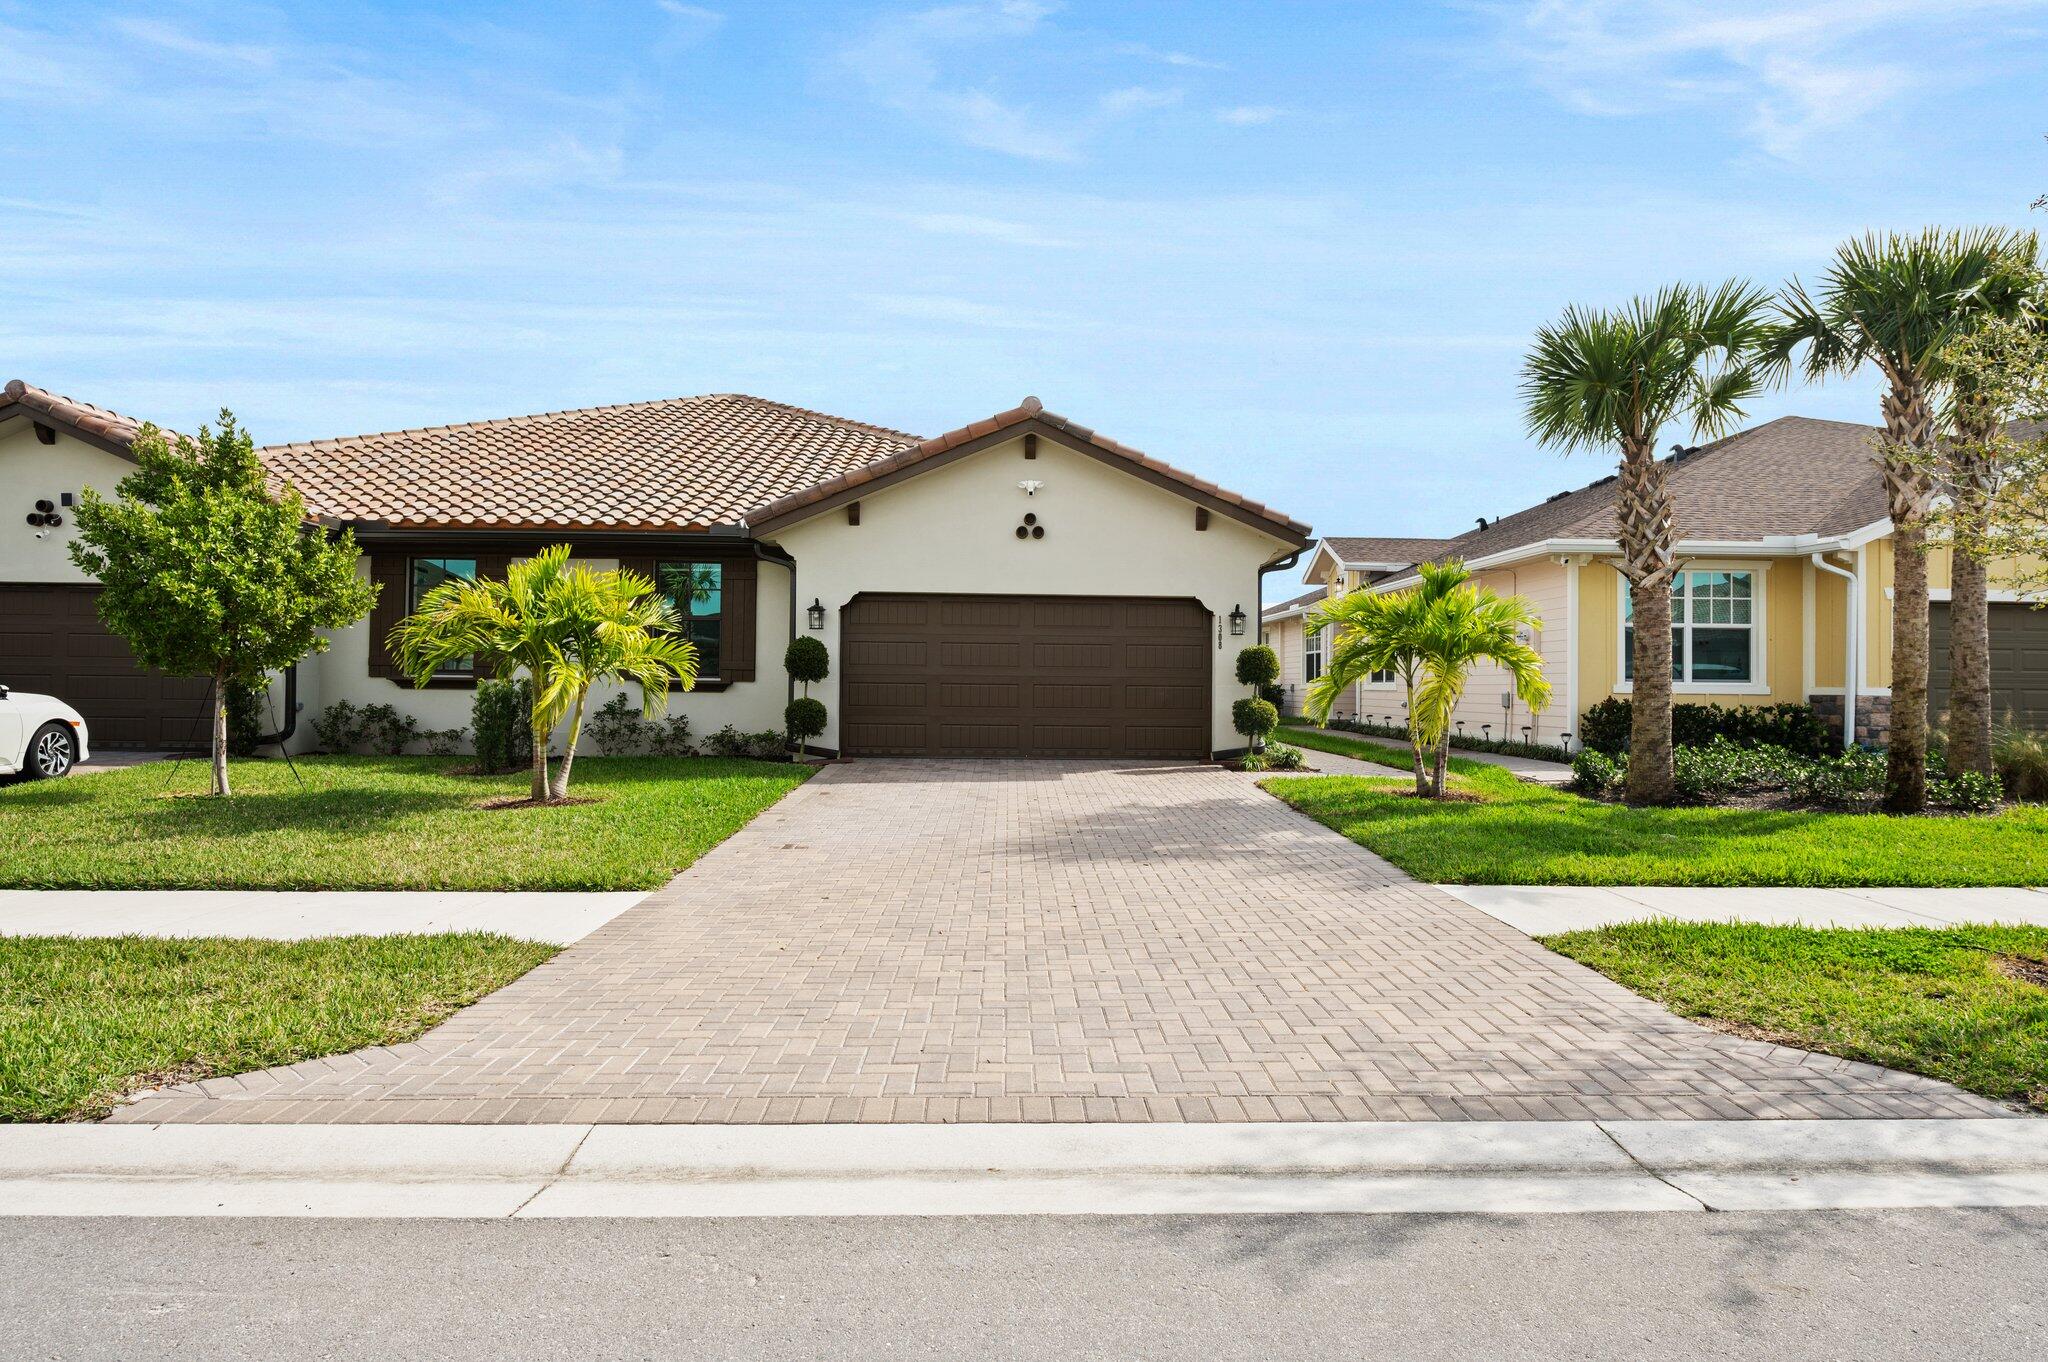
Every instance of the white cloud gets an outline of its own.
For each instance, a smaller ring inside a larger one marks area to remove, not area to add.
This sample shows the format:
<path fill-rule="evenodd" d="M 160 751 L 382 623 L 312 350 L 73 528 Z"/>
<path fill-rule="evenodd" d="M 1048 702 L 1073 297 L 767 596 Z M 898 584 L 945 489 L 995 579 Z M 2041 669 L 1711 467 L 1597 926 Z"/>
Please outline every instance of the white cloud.
<path fill-rule="evenodd" d="M 1690 107 L 1729 109 L 1759 146 L 1776 157 L 1793 157 L 1818 135 L 1859 124 L 1910 89 L 1946 77 L 1936 46 L 1985 39 L 1997 14 L 2047 9 L 2042 0 L 1722 0 L 1537 0 L 1529 5 L 1491 10 L 1500 20 L 1500 47 L 1510 59 L 1527 67 L 1537 82 L 1572 107 L 1598 116 L 1624 116 Z"/>
<path fill-rule="evenodd" d="M 207 62 L 268 68 L 276 64 L 277 52 L 273 48 L 251 44 L 216 42 L 193 36 L 165 22 L 150 19 L 120 18 L 111 21 L 109 27 L 139 43 L 171 53 L 196 58 Z"/>
<path fill-rule="evenodd" d="M 1206 59 L 1183 51 L 1157 49 L 1143 43 L 1127 43 L 1116 48 L 1119 53 L 1183 69 L 1212 70 L 1228 70 L 1226 63 Z"/>
<path fill-rule="evenodd" d="M 679 19 L 689 22 L 713 26 L 722 24 L 727 17 L 721 12 L 694 4 L 684 3 L 679 0 L 656 0 L 658 8 Z"/>
<path fill-rule="evenodd" d="M 1278 107 L 1265 105 L 1244 105 L 1219 110 L 1216 116 L 1219 122 L 1235 126 L 1256 126 L 1270 123 L 1285 115 L 1286 111 Z"/>
<path fill-rule="evenodd" d="M 1048 112 L 1000 91 L 985 73 L 984 50 L 1001 49 L 1007 60 L 994 69 L 1014 71 L 1020 64 L 1015 56 L 1027 42 L 1048 37 L 1046 21 L 1056 7 L 1031 0 L 980 0 L 895 15 L 879 22 L 839 53 L 839 64 L 858 78 L 875 101 L 949 134 L 968 145 L 1032 160 L 1052 162 L 1079 160 L 1083 145 L 1106 121 L 1174 103 L 1179 93 L 1135 86 L 1098 94 L 1086 114 L 1071 113 L 1072 101 L 1064 101 Z M 975 68 L 975 76 L 956 76 L 950 68 L 956 59 Z"/>

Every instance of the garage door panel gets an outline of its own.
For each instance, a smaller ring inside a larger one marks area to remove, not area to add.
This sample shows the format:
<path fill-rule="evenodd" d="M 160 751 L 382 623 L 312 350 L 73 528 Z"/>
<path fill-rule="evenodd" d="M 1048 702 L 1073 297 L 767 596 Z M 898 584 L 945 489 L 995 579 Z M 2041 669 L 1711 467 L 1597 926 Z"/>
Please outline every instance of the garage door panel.
<path fill-rule="evenodd" d="M 1993 720 L 2003 722 L 2008 712 L 2023 726 L 2037 728 L 2048 727 L 2048 613 L 2023 604 L 1994 602 L 1989 609 Z M 1950 618 L 1948 602 L 1934 602 L 1930 620 L 1930 715 L 1937 716 L 1949 706 L 1949 673 Z"/>
<path fill-rule="evenodd" d="M 850 755 L 1149 757 L 1183 758 L 1207 756 L 1211 619 L 1196 602 L 1080 597 L 929 597 L 861 596 L 847 606 L 843 619 L 842 749 Z"/>
<path fill-rule="evenodd" d="M 138 666 L 126 642 L 109 632 L 96 614 L 97 590 L 40 583 L 0 583 L 0 681 L 16 689 L 54 694 L 84 714 L 94 746 L 182 747 L 205 735 L 203 716 L 209 689 L 205 678 L 174 677 Z"/>

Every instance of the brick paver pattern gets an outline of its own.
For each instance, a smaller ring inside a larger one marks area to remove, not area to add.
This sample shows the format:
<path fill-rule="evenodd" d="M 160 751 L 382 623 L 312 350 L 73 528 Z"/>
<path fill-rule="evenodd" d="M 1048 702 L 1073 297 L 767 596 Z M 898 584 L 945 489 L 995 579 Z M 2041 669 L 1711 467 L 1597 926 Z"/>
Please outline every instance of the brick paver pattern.
<path fill-rule="evenodd" d="M 1298 814 L 1239 774 L 1175 764 L 865 761 L 829 767 L 638 907 L 413 1043 L 168 1089 L 118 1110 L 114 1121 L 449 1122 L 824 1122 L 1921 1117 L 2009 1114 L 1932 1080 L 1708 1032 L 1557 955 Z"/>

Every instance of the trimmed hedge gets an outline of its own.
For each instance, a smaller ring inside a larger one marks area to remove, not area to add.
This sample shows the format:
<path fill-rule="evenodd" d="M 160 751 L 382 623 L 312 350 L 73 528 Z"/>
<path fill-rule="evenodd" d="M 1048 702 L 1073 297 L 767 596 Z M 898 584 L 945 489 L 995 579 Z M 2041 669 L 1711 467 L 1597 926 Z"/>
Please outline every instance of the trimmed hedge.
<path fill-rule="evenodd" d="M 1673 704 L 1673 743 L 1675 747 L 1707 747 L 1718 738 L 1741 747 L 1774 746 L 1803 757 L 1824 758 L 1838 751 L 1825 723 L 1809 705 L 1795 703 L 1728 707 L 1715 704 L 1677 703 Z M 1580 719 L 1580 746 L 1612 756 L 1624 754 L 1629 748 L 1633 706 L 1628 698 L 1610 697 L 1589 708 Z"/>

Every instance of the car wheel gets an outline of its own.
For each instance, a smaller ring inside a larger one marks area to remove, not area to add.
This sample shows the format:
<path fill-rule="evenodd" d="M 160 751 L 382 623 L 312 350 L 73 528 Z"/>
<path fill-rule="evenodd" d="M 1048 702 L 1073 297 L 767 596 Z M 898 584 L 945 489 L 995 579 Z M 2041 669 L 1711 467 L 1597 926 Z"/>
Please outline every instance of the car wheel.
<path fill-rule="evenodd" d="M 37 731 L 31 740 L 26 756 L 25 771 L 31 778 L 55 778 L 68 774 L 76 763 L 76 738 L 66 726 L 52 723 Z"/>

